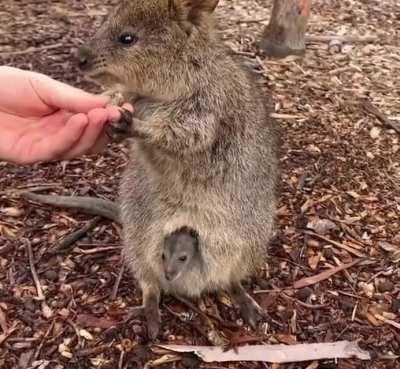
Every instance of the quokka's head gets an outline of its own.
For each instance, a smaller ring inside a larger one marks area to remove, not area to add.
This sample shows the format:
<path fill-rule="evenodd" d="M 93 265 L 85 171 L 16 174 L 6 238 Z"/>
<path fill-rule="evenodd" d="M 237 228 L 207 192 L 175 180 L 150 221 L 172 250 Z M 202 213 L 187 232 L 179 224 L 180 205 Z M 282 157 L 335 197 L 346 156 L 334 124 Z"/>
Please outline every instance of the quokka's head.
<path fill-rule="evenodd" d="M 207 60 L 211 46 L 215 40 L 213 29 L 212 14 L 220 0 L 123 0 L 110 15 L 91 40 L 78 51 L 80 68 L 85 70 L 89 77 L 97 80 L 104 85 L 109 88 L 120 84 L 128 90 L 140 95 L 163 99 L 173 99 L 190 92 L 191 87 L 196 80 L 201 80 L 200 71 Z"/>

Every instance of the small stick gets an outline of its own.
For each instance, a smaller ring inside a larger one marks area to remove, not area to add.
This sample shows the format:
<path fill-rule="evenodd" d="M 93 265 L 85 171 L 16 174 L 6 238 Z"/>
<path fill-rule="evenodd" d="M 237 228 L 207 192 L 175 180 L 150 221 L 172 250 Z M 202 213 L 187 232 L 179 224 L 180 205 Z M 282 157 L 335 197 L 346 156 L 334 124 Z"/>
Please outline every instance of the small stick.
<path fill-rule="evenodd" d="M 361 297 L 351 293 L 339 290 L 337 291 L 340 295 L 341 294 L 345 296 L 351 297 L 357 299 L 362 299 Z"/>
<path fill-rule="evenodd" d="M 110 344 L 103 344 L 98 346 L 90 348 L 78 350 L 76 353 L 77 358 L 78 357 L 82 357 L 91 356 L 97 355 L 105 351 L 110 349 Z"/>
<path fill-rule="evenodd" d="M 241 24 L 246 23 L 244 24 L 257 23 L 264 22 L 269 20 L 268 16 L 267 18 L 252 19 L 248 19 L 238 20 L 236 22 L 237 24 Z"/>
<path fill-rule="evenodd" d="M 7 332 L 2 333 L 0 336 L 0 346 L 6 341 L 9 336 L 11 336 L 12 333 L 18 329 L 17 325 L 12 326 L 14 327 L 9 328 Z"/>
<path fill-rule="evenodd" d="M 365 99 L 363 99 L 362 104 L 362 106 L 366 112 L 367 112 L 374 115 L 383 125 L 394 130 L 398 133 L 400 134 L 400 124 L 397 124 L 388 119 L 386 115 L 383 113 L 375 106 L 369 101 Z"/>
<path fill-rule="evenodd" d="M 75 323 L 70 319 L 66 319 L 66 321 L 71 327 L 75 333 L 78 341 L 78 346 L 82 346 L 81 345 L 82 342 L 81 337 L 79 333 L 79 330 Z"/>
<path fill-rule="evenodd" d="M 109 246 L 105 247 L 98 247 L 93 249 L 87 250 L 81 249 L 77 249 L 77 251 L 76 252 L 81 254 L 88 255 L 100 253 L 104 252 L 117 250 L 121 250 L 121 247 L 119 246 Z"/>
<path fill-rule="evenodd" d="M 343 270 L 343 272 L 346 277 L 350 283 L 350 285 L 354 285 L 354 281 L 350 274 L 347 270 Z M 337 258 L 337 257 L 333 255 L 333 259 L 338 267 L 344 264 Z"/>
<path fill-rule="evenodd" d="M 0 256 L 5 255 L 12 251 L 15 247 L 16 246 L 11 243 L 7 244 L 3 246 L 0 246 Z"/>
<path fill-rule="evenodd" d="M 39 356 L 41 350 L 43 346 L 44 342 L 52 330 L 54 326 L 55 322 L 55 320 L 54 318 L 52 322 L 50 325 L 45 334 L 42 338 L 36 350 L 34 355 L 31 357 L 30 364 L 30 366 L 32 362 L 36 361 Z"/>
<path fill-rule="evenodd" d="M 51 184 L 47 184 L 39 185 L 41 184 L 33 185 L 29 185 L 21 186 L 15 189 L 10 189 L 2 191 L 0 191 L 0 195 L 17 196 L 19 196 L 26 191 L 28 188 L 30 192 L 40 192 L 46 190 L 53 190 L 53 189 L 61 187 L 61 185 L 56 183 L 53 184 L 49 183 Z"/>
<path fill-rule="evenodd" d="M 28 254 L 30 268 L 32 276 L 33 279 L 37 290 L 37 299 L 40 301 L 44 301 L 45 299 L 40 281 L 38 277 L 34 263 L 34 260 L 32 248 L 31 244 L 29 240 L 25 239 L 25 243 Z"/>
<path fill-rule="evenodd" d="M 238 50 L 232 50 L 235 54 L 245 56 L 250 58 L 254 58 L 255 57 L 255 53 L 251 52 L 242 51 Z"/>
<path fill-rule="evenodd" d="M 275 289 L 255 290 L 252 292 L 255 294 L 274 293 L 279 293 L 287 291 L 294 291 L 297 289 L 293 288 L 289 287 L 290 288 L 279 288 Z"/>
<path fill-rule="evenodd" d="M 349 36 L 329 35 L 325 35 L 321 36 L 315 35 L 308 35 L 310 36 L 306 36 L 306 42 L 313 43 L 323 43 L 333 41 L 338 41 L 346 43 L 370 43 L 378 41 L 380 39 L 376 36 Z"/>
<path fill-rule="evenodd" d="M 126 352 L 122 350 L 120 353 L 120 356 L 118 365 L 118 369 L 123 369 L 123 361 L 125 353 Z"/>
<path fill-rule="evenodd" d="M 80 229 L 72 233 L 64 238 L 54 249 L 49 251 L 49 253 L 54 255 L 59 253 L 66 252 L 80 239 L 82 238 L 98 224 L 102 217 L 98 216 L 88 222 Z"/>
<path fill-rule="evenodd" d="M 125 265 L 126 264 L 122 263 L 119 273 L 117 277 L 111 293 L 110 298 L 112 301 L 116 300 L 120 283 L 125 269 Z"/>
<path fill-rule="evenodd" d="M 378 314 L 374 314 L 375 318 L 381 321 L 394 327 L 398 329 L 400 329 L 400 323 L 397 322 L 393 320 L 385 318 L 384 316 Z"/>
<path fill-rule="evenodd" d="M 309 231 L 305 231 L 304 233 L 327 242 L 333 245 L 343 249 L 349 252 L 349 253 L 361 258 L 365 256 L 365 255 L 351 247 L 338 242 L 313 232 Z"/>
<path fill-rule="evenodd" d="M 355 319 L 356 314 L 358 306 L 358 302 L 359 304 L 358 300 L 357 300 L 354 307 L 351 318 L 351 321 L 354 321 Z"/>
<path fill-rule="evenodd" d="M 283 292 L 283 296 L 288 299 L 293 301 L 303 307 L 310 309 L 324 309 L 329 307 L 329 305 L 325 304 L 314 304 L 316 305 L 306 303 L 302 301 L 292 297 L 284 293 Z"/>
<path fill-rule="evenodd" d="M 16 51 L 2 53 L 1 55 L 2 57 L 6 57 L 18 55 L 23 55 L 31 53 L 36 53 L 41 51 L 45 51 L 61 47 L 65 47 L 65 45 L 58 43 L 59 44 L 47 45 L 39 47 L 30 47 L 24 50 L 20 50 Z"/>

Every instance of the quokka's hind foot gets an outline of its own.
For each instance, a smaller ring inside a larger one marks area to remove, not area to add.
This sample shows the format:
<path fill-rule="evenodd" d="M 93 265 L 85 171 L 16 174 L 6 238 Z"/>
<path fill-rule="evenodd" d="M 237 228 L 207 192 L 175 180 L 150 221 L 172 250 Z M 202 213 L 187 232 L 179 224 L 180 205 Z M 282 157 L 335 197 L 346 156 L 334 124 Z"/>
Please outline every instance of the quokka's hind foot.
<path fill-rule="evenodd" d="M 154 341 L 157 337 L 159 333 L 161 323 L 159 306 L 160 300 L 160 292 L 158 288 L 144 288 L 143 291 L 143 304 L 140 306 L 134 307 L 130 309 L 125 320 L 126 321 L 134 318 L 141 317 L 145 317 L 148 335 L 149 340 Z"/>
<path fill-rule="evenodd" d="M 230 292 L 233 299 L 235 303 L 239 306 L 241 315 L 245 322 L 251 326 L 255 330 L 257 329 L 260 322 L 266 318 L 266 313 L 250 295 L 246 292 L 241 284 L 237 282 L 237 284 L 232 285 Z"/>
<path fill-rule="evenodd" d="M 156 309 L 147 309 L 146 314 L 146 320 L 148 336 L 151 341 L 153 341 L 157 338 L 159 334 L 161 321 L 159 308 L 158 305 Z"/>

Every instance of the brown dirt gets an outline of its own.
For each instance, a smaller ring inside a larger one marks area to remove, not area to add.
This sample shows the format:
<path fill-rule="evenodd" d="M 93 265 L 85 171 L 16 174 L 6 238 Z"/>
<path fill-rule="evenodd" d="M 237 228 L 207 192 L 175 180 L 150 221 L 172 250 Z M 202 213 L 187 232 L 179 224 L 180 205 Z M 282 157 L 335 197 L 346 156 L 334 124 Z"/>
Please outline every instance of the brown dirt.
<path fill-rule="evenodd" d="M 254 280 L 248 288 L 277 291 L 255 295 L 271 317 L 263 333 L 254 333 L 243 326 L 225 298 L 205 297 L 202 307 L 236 327 L 227 329 L 226 324 L 215 323 L 213 329 L 195 310 L 192 315 L 180 315 L 191 310 L 171 298 L 166 298 L 162 307 L 163 323 L 161 341 L 172 343 L 209 344 L 208 332 L 212 331 L 231 344 L 247 342 L 320 342 L 345 339 L 357 341 L 374 355 L 370 363 L 354 360 L 326 361 L 313 366 L 309 363 L 274 366 L 258 363 L 202 364 L 190 357 L 160 366 L 164 368 L 297 368 L 400 368 L 400 363 L 392 358 L 400 353 L 400 152 L 399 135 L 363 108 L 367 99 L 392 122 L 400 124 L 400 6 L 393 0 L 314 1 L 309 34 L 374 34 L 380 40 L 371 44 L 309 44 L 304 60 L 264 60 L 256 56 L 255 42 L 270 11 L 270 2 L 240 0 L 235 2 L 223 1 L 219 10 L 219 27 L 225 40 L 264 76 L 265 85 L 272 93 L 278 122 L 282 127 L 282 181 L 277 235 L 271 245 L 266 277 Z M 126 147 L 114 145 L 100 156 L 59 163 L 28 166 L 0 165 L 0 368 L 85 368 L 141 368 L 148 362 L 162 356 L 145 343 L 145 328 L 140 320 L 116 327 L 112 323 L 121 320 L 128 307 L 140 303 L 140 295 L 131 276 L 124 273 L 115 301 L 110 297 L 121 266 L 119 228 L 104 220 L 68 253 L 52 255 L 48 252 L 66 235 L 83 226 L 90 218 L 70 212 L 32 204 L 10 194 L 11 190 L 49 185 L 50 192 L 98 196 L 114 199 L 117 189 L 118 179 L 126 161 Z M 92 32 L 115 1 L 88 1 L 2 0 L 0 12 L 0 63 L 43 72 L 59 79 L 94 91 L 95 87 L 84 81 L 74 62 L 73 52 Z M 353 261 L 359 257 L 367 257 L 364 261 L 325 280 L 296 291 L 290 289 L 294 282 L 306 276 L 316 275 L 330 267 Z M 45 296 L 45 302 L 39 301 L 29 265 L 28 244 L 32 247 L 37 271 Z"/>

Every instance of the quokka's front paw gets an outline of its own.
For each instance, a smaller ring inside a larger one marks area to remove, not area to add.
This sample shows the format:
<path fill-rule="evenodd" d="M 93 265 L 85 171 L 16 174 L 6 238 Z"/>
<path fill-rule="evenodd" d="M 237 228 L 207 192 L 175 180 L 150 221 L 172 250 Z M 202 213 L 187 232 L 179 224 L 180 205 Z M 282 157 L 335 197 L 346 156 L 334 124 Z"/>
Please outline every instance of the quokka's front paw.
<path fill-rule="evenodd" d="M 109 138 L 112 142 L 120 142 L 132 136 L 133 113 L 128 110 L 122 108 L 121 113 L 121 117 L 118 121 L 109 123 L 106 127 L 106 133 Z"/>

